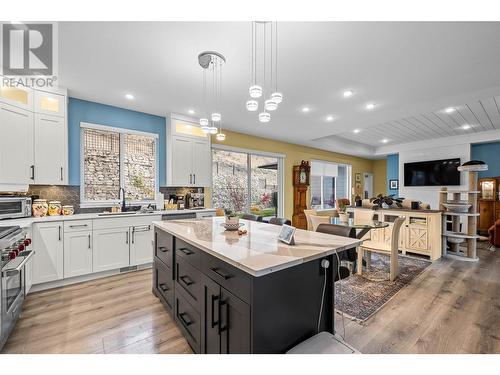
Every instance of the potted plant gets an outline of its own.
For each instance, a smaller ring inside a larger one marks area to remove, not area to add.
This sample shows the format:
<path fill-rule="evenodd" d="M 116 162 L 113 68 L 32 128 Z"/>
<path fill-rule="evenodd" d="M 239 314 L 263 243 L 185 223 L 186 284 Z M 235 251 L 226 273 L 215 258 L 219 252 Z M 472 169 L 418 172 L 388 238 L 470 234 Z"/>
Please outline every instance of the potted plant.
<path fill-rule="evenodd" d="M 338 207 L 339 219 L 342 222 L 348 222 L 349 216 L 347 212 L 346 211 L 346 204 L 344 203 L 339 203 Z"/>
<path fill-rule="evenodd" d="M 229 209 L 225 209 L 225 223 L 228 224 L 233 225 L 237 225 L 239 222 L 239 217 L 236 213 Z"/>
<path fill-rule="evenodd" d="M 383 206 L 390 208 L 394 204 L 401 209 L 402 205 L 403 198 L 396 198 L 395 199 L 394 194 L 386 196 L 380 194 L 375 197 L 370 199 L 370 202 L 377 206 L 379 208 L 383 208 Z"/>

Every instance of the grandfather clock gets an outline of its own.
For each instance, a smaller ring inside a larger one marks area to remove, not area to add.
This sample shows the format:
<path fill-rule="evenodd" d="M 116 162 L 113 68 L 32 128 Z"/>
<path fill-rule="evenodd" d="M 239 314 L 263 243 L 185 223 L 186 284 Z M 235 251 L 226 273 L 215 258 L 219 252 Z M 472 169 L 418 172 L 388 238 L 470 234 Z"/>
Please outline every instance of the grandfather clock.
<path fill-rule="evenodd" d="M 305 209 L 307 209 L 307 190 L 309 186 L 310 182 L 310 166 L 308 161 L 302 161 L 300 165 L 293 166 L 293 180 L 294 192 L 293 194 L 294 204 L 292 220 L 293 225 L 297 228 L 303 229 L 307 229 L 307 221 L 304 212 Z"/>

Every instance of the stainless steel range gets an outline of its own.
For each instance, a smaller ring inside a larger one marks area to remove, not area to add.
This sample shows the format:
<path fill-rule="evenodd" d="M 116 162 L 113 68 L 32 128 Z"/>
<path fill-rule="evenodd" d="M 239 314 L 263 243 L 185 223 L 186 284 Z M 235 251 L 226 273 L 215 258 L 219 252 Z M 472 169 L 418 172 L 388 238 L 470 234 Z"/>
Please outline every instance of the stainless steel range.
<path fill-rule="evenodd" d="M 0 350 L 2 349 L 17 320 L 19 319 L 25 296 L 25 266 L 29 259 L 34 255 L 34 251 L 30 247 L 31 241 L 19 226 L 0 226 L 1 276 L 0 301 L 1 308 L 0 329 Z"/>

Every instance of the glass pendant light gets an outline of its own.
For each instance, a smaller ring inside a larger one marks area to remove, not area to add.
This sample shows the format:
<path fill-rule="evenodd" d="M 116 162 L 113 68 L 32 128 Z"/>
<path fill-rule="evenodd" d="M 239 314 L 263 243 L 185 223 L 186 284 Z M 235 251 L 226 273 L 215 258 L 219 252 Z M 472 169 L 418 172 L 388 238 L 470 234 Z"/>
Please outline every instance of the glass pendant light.
<path fill-rule="evenodd" d="M 246 103 L 246 108 L 247 110 L 252 112 L 257 111 L 258 107 L 258 102 L 255 100 L 248 100 Z"/>
<path fill-rule="evenodd" d="M 212 113 L 211 116 L 211 120 L 215 122 L 217 122 L 221 121 L 221 114 L 219 113 Z"/>
<path fill-rule="evenodd" d="M 207 118 L 201 118 L 199 121 L 199 123 L 202 128 L 204 127 L 208 127 L 209 122 Z"/>
<path fill-rule="evenodd" d="M 213 126 L 212 126 L 210 127 L 209 128 L 209 133 L 212 134 L 217 134 L 217 129 L 218 131 L 217 127 Z"/>
<path fill-rule="evenodd" d="M 258 85 L 254 85 L 249 88 L 249 93 L 251 98 L 260 98 L 262 95 L 262 91 L 263 93 L 262 87 Z"/>
<path fill-rule="evenodd" d="M 270 97 L 271 99 L 272 100 L 277 104 L 281 103 L 283 99 L 283 97 L 282 93 L 278 92 L 273 92 Z"/>
<path fill-rule="evenodd" d="M 208 134 L 210 132 L 210 128 L 207 124 L 207 126 L 202 126 L 201 129 L 204 134 Z"/>
<path fill-rule="evenodd" d="M 263 123 L 266 123 L 270 121 L 271 117 L 269 113 L 265 112 L 261 112 L 260 114 L 259 112 L 259 121 Z"/>
<path fill-rule="evenodd" d="M 278 105 L 273 99 L 269 99 L 265 101 L 265 103 L 264 107 L 266 111 L 275 111 L 277 109 Z"/>
<path fill-rule="evenodd" d="M 224 141 L 226 137 L 227 136 L 223 133 L 219 133 L 216 135 L 216 139 L 219 141 Z"/>

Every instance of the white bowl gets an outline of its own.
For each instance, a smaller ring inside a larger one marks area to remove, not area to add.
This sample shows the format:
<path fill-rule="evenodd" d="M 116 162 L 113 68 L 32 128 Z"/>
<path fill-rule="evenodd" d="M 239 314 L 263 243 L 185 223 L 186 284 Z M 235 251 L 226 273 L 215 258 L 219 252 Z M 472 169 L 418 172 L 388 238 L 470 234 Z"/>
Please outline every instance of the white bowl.
<path fill-rule="evenodd" d="M 469 209 L 471 206 L 471 204 L 457 204 L 443 203 L 443 206 L 446 207 L 447 210 L 451 212 L 462 213 L 467 213 Z"/>

